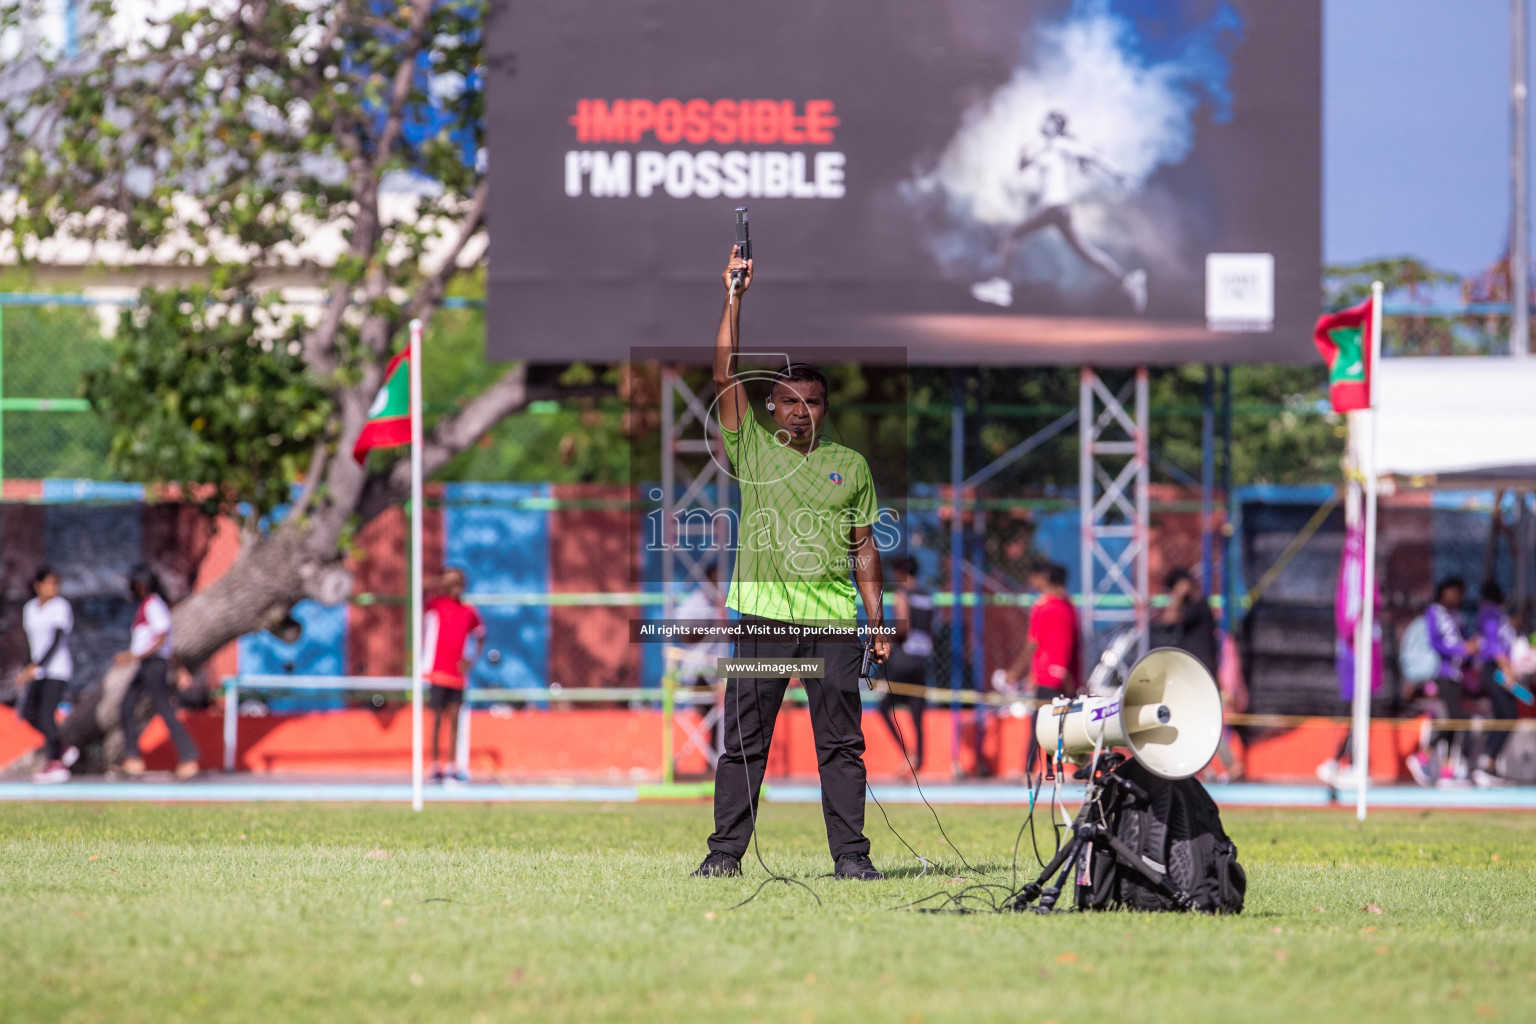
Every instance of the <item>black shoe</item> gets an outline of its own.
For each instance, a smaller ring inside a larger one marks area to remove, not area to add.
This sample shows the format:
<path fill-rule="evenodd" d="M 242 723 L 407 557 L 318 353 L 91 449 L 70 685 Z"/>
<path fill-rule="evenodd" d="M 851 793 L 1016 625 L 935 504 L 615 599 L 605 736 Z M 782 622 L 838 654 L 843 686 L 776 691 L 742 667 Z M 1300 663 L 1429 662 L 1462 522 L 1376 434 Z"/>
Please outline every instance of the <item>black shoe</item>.
<path fill-rule="evenodd" d="M 834 871 L 835 877 L 865 881 L 883 880 L 885 876 L 874 867 L 868 855 L 861 853 L 844 854 L 836 860 Z"/>
<path fill-rule="evenodd" d="M 738 877 L 742 874 L 739 858 L 722 851 L 712 851 L 705 858 L 698 868 L 689 877 Z"/>

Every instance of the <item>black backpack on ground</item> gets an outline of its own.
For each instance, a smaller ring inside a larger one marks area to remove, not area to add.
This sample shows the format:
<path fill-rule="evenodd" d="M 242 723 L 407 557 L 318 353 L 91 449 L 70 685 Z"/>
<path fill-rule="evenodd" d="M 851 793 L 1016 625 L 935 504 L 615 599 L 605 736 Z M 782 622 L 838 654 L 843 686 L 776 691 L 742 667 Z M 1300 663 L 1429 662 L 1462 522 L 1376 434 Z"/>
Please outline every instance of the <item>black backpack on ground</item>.
<path fill-rule="evenodd" d="M 1153 911 L 1195 910 L 1210 913 L 1240 913 L 1244 903 L 1247 876 L 1237 860 L 1237 848 L 1224 831 L 1216 805 L 1202 785 L 1193 778 L 1171 781 L 1154 775 L 1134 761 L 1127 761 L 1112 772 L 1129 786 L 1106 780 L 1102 797 L 1084 820 L 1099 826 L 1089 847 L 1087 875 L 1076 888 L 1079 910 L 1131 909 Z"/>

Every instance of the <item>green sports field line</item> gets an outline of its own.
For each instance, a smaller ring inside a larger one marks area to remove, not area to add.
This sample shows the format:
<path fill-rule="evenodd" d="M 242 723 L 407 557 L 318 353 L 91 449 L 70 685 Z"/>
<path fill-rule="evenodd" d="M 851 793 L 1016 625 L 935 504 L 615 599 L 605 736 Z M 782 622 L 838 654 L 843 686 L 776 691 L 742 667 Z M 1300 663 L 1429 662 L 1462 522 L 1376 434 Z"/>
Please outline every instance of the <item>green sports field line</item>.
<path fill-rule="evenodd" d="M 642 785 L 636 786 L 636 796 L 640 801 L 655 800 L 692 800 L 712 798 L 714 791 L 714 783 L 706 781 L 695 783 L 681 783 Z M 765 799 L 770 788 L 765 784 L 762 792 Z"/>

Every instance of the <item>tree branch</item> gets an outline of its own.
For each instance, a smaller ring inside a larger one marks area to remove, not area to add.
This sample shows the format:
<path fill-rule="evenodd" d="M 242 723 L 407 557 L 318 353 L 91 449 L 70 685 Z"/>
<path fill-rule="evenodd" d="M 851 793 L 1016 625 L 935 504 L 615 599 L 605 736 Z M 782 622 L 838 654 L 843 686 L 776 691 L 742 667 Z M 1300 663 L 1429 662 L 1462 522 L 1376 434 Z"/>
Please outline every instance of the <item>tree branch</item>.
<path fill-rule="evenodd" d="M 526 406 L 530 399 L 526 382 L 526 364 L 519 362 L 494 383 L 474 397 L 457 413 L 440 420 L 425 440 L 422 456 L 424 475 L 429 476 L 471 445 L 503 417 Z M 410 490 L 410 467 L 408 459 L 402 459 L 382 472 L 371 476 L 366 482 L 357 507 L 363 522 L 369 521 L 391 505 L 397 503 Z"/>
<path fill-rule="evenodd" d="M 439 306 L 448 284 L 459 271 L 458 261 L 464 249 L 484 223 L 489 193 L 489 178 L 481 180 L 472 195 L 458 234 L 441 263 L 432 274 L 427 276 L 400 317 L 400 322 L 407 322 L 414 318 L 426 319 Z"/>
<path fill-rule="evenodd" d="M 322 484 L 325 466 L 329 451 L 329 445 L 323 440 L 315 446 L 303 484 L 300 495 L 291 508 L 288 517 L 295 521 L 302 520 Z"/>
<path fill-rule="evenodd" d="M 401 48 L 400 61 L 392 85 L 386 122 L 380 135 L 374 160 L 374 175 L 382 174 L 390 159 L 396 142 L 402 133 L 405 111 L 415 73 L 415 60 L 423 44 L 433 0 L 413 0 L 411 20 L 407 36 Z"/>

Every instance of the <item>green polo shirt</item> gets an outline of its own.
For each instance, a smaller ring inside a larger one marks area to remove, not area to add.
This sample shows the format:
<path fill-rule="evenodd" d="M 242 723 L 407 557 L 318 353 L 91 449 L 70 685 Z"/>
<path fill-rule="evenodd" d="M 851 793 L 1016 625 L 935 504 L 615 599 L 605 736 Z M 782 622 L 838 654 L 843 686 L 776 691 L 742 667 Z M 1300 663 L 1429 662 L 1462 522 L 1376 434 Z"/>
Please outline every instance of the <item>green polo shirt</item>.
<path fill-rule="evenodd" d="M 866 459 L 855 451 L 824 438 L 806 456 L 780 442 L 749 413 L 739 431 L 722 430 L 726 450 L 743 496 L 737 555 L 726 605 L 740 613 L 788 622 L 856 619 L 855 588 L 852 582 L 849 545 L 852 528 L 875 524 L 878 514 L 875 490 Z"/>

